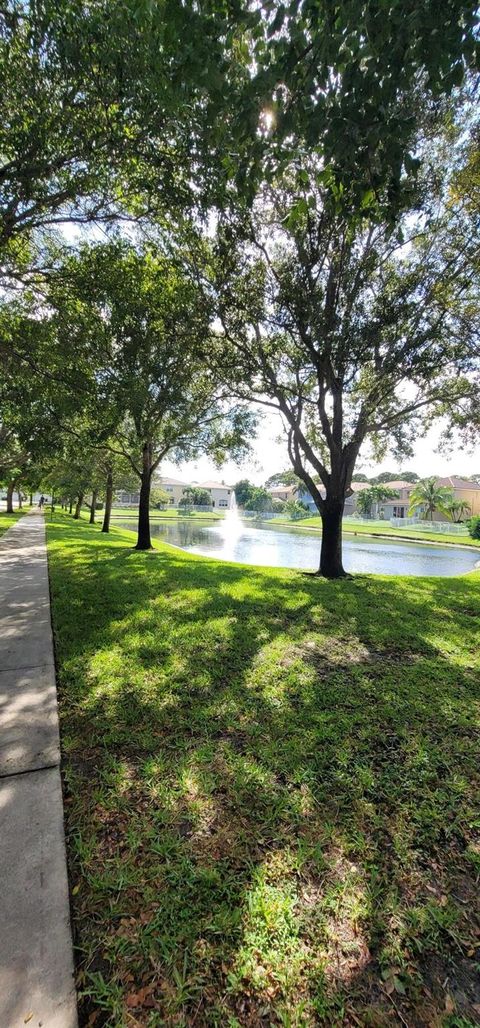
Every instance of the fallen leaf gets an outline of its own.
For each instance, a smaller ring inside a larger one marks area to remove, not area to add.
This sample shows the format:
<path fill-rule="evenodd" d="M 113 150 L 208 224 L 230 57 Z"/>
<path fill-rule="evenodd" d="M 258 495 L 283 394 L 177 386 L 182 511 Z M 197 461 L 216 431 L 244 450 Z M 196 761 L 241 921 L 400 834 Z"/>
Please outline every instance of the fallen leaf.
<path fill-rule="evenodd" d="M 33 1012 L 29 1012 L 24 1018 L 24 1024 L 28 1023 L 32 1018 L 33 1016 Z"/>

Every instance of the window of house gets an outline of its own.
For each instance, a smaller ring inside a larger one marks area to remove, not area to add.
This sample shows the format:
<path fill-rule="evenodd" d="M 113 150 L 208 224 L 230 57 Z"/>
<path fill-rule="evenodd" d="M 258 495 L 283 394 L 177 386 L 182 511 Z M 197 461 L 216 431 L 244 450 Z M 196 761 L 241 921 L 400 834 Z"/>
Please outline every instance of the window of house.
<path fill-rule="evenodd" d="M 228 504 L 226 500 L 219 500 L 218 505 L 219 507 L 226 508 L 228 507 Z"/>

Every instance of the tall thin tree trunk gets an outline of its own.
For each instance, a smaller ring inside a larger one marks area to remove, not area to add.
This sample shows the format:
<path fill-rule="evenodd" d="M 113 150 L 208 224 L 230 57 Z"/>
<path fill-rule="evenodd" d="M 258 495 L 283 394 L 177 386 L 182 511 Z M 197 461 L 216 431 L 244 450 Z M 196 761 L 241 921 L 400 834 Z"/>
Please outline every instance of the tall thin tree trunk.
<path fill-rule="evenodd" d="M 22 509 L 22 495 L 21 490 L 18 490 L 18 509 Z"/>
<path fill-rule="evenodd" d="M 72 514 L 73 506 L 73 497 L 70 497 L 69 504 L 69 513 Z"/>
<path fill-rule="evenodd" d="M 141 485 L 139 501 L 138 532 L 137 544 L 135 548 L 138 550 L 147 550 L 151 548 L 151 544 L 149 514 L 149 506 L 152 471 L 152 443 L 146 442 L 143 447 Z"/>
<path fill-rule="evenodd" d="M 107 473 L 106 484 L 106 489 L 105 508 L 102 529 L 103 534 L 109 532 L 111 512 L 113 497 L 113 476 L 112 471 L 110 468 Z"/>
<path fill-rule="evenodd" d="M 92 492 L 92 497 L 90 513 L 89 521 L 90 525 L 95 523 L 95 513 L 97 500 L 98 490 L 94 489 Z"/>
<path fill-rule="evenodd" d="M 345 577 L 346 573 L 343 566 L 342 557 L 342 528 L 343 506 L 341 502 L 327 504 L 321 513 L 322 525 L 322 535 L 319 574 L 330 579 Z"/>
<path fill-rule="evenodd" d="M 13 502 L 13 498 L 15 483 L 12 481 L 7 484 L 7 513 L 14 513 Z"/>
<path fill-rule="evenodd" d="M 33 505 L 33 493 L 30 493 L 29 496 L 29 506 L 32 507 Z"/>
<path fill-rule="evenodd" d="M 74 519 L 79 519 L 82 505 L 83 504 L 84 494 L 82 491 L 78 496 L 74 515 Z"/>

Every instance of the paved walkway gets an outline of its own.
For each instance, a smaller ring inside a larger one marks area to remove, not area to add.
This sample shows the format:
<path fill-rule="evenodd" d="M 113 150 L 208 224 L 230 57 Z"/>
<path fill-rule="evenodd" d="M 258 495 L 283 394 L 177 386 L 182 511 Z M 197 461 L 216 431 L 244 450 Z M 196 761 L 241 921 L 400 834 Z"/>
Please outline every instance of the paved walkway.
<path fill-rule="evenodd" d="M 0 1028 L 77 1028 L 64 834 L 58 722 L 44 521 L 39 513 L 22 517 L 0 540 L 0 952 Z"/>

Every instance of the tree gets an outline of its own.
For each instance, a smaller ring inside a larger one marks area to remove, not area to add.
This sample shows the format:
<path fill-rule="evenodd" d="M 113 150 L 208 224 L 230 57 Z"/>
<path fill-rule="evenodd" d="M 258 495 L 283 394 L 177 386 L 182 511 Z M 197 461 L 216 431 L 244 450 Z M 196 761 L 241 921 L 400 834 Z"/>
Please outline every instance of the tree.
<path fill-rule="evenodd" d="M 238 506 L 242 508 L 248 508 L 248 500 L 252 491 L 256 487 L 247 479 L 242 479 L 235 484 L 233 488 Z"/>
<path fill-rule="evenodd" d="M 199 190 L 205 201 L 232 178 L 248 193 L 260 173 L 273 171 L 275 155 L 318 147 L 338 198 L 351 192 L 365 208 L 380 198 L 395 207 L 409 177 L 415 175 L 418 159 L 413 155 L 419 80 L 432 107 L 462 81 L 465 70 L 476 61 L 477 4 L 463 0 L 445 0 L 439 20 L 436 0 L 385 1 L 380 10 L 374 0 L 358 0 L 349 4 L 319 0 L 313 9 L 297 3 L 252 6 L 213 2 L 201 6 L 174 1 L 167 6 L 128 0 L 116 5 L 94 0 L 87 4 L 59 0 L 54 4 L 26 4 L 18 0 L 5 0 L 0 41 L 0 149 L 3 155 L 0 245 L 43 226 L 67 219 L 86 221 L 111 218 L 197 203 Z M 270 113 L 270 131 L 258 131 Z M 178 43 L 195 38 L 195 46 Z"/>
<path fill-rule="evenodd" d="M 248 396 L 279 411 L 284 422 L 292 467 L 311 494 L 322 517 L 320 573 L 328 577 L 344 576 L 341 534 L 343 507 L 362 445 L 369 439 L 379 457 L 389 448 L 404 454 L 410 452 L 409 434 L 437 416 L 447 416 L 465 401 L 477 395 L 479 372 L 475 326 L 468 317 L 478 284 L 472 258 L 478 247 L 478 232 L 466 238 L 462 230 L 464 212 L 444 203 L 445 195 L 428 168 L 417 196 L 415 210 L 392 231 L 390 222 L 348 217 L 332 203 L 322 167 L 313 159 L 291 163 L 272 188 L 263 191 L 251 217 L 247 215 L 236 247 L 232 243 L 232 228 L 228 224 L 218 247 L 227 273 L 220 286 L 219 312 L 225 344 L 223 369 L 230 368 L 231 386 L 237 396 Z"/>
<path fill-rule="evenodd" d="M 472 513 L 470 504 L 466 500 L 458 499 L 459 500 L 452 499 L 452 501 L 448 502 L 445 508 L 446 515 L 455 523 L 459 523 L 468 519 Z"/>
<path fill-rule="evenodd" d="M 410 503 L 409 514 L 421 508 L 423 518 L 433 521 L 433 517 L 435 510 L 445 514 L 451 506 L 454 498 L 452 490 L 446 487 L 437 486 L 435 477 L 431 477 L 417 483 L 412 491 L 410 495 Z"/>
<path fill-rule="evenodd" d="M 257 512 L 264 512 L 272 509 L 272 496 L 265 488 L 253 486 L 250 490 L 246 499 L 246 509 Z"/>
<path fill-rule="evenodd" d="M 395 216 L 410 195 L 420 163 L 416 136 L 420 113 L 438 110 L 440 100 L 461 84 L 468 67 L 478 67 L 478 7 L 474 1 L 446 0 L 439 20 L 437 0 L 403 0 L 386 0 L 380 5 L 374 0 L 355 0 L 349 4 L 335 0 L 319 0 L 313 6 L 293 2 L 265 6 L 262 21 L 255 32 L 253 45 L 257 71 L 255 81 L 265 88 L 264 108 L 268 113 L 263 133 L 275 143 L 265 157 L 266 169 L 273 183 L 281 163 L 295 151 L 300 158 L 315 148 L 321 157 L 323 178 L 343 212 L 381 211 L 386 220 Z M 311 169 L 301 168 L 307 179 Z"/>
<path fill-rule="evenodd" d="M 354 473 L 352 476 L 352 482 L 366 483 L 369 481 L 368 476 L 367 476 L 363 473 Z"/>
<path fill-rule="evenodd" d="M 406 481 L 413 484 L 419 481 L 419 477 L 417 473 L 410 471 L 404 471 L 400 471 L 398 476 L 401 481 Z"/>
<path fill-rule="evenodd" d="M 154 486 L 151 488 L 150 499 L 152 504 L 157 507 L 163 509 L 168 506 L 169 502 L 169 494 L 160 486 Z"/>
<path fill-rule="evenodd" d="M 280 486 L 293 486 L 296 492 L 302 485 L 300 480 L 290 468 L 269 477 L 265 483 L 265 488 L 272 488 Z"/>
<path fill-rule="evenodd" d="M 63 362 L 82 383 L 82 391 L 71 401 L 85 411 L 91 427 L 91 445 L 126 458 L 140 483 L 137 549 L 150 549 L 149 505 L 152 476 L 168 453 L 176 460 L 209 451 L 219 461 L 229 452 L 241 456 L 248 451 L 255 417 L 240 403 L 232 404 L 212 361 L 218 342 L 211 329 L 212 298 L 179 255 L 170 257 L 150 246 L 142 251 L 126 241 L 116 240 L 108 243 L 82 247 L 78 253 L 67 258 L 49 284 L 48 300 L 54 344 L 53 362 Z M 58 398 L 58 388 L 50 401 L 64 412 L 71 391 L 67 388 L 65 397 Z"/>
<path fill-rule="evenodd" d="M 256 486 L 247 479 L 238 481 L 233 488 L 238 506 L 246 510 L 260 512 L 272 509 L 272 497 L 269 491 L 265 488 Z"/>
<path fill-rule="evenodd" d="M 296 521 L 311 516 L 311 511 L 305 504 L 296 500 L 289 500 L 285 502 L 284 507 L 285 512 L 291 520 Z"/>
<path fill-rule="evenodd" d="M 396 498 L 399 495 L 395 491 L 385 486 L 379 485 L 373 485 L 368 488 L 360 491 L 357 493 L 357 509 L 365 518 L 369 518 L 373 516 L 374 509 L 387 500 Z"/>
<path fill-rule="evenodd" d="M 7 0 L 2 6 L 0 45 L 0 260 L 15 276 L 35 263 L 39 240 L 31 235 L 41 229 L 70 220 L 81 224 L 186 210 L 199 203 L 199 194 L 212 193 L 216 181 L 226 172 L 221 159 L 212 160 L 212 152 L 226 136 L 231 114 L 252 78 L 238 73 L 246 62 L 238 43 L 252 16 L 231 4 L 199 6 L 173 1 L 169 6 L 125 0 L 120 4 L 92 0 L 87 5 L 66 0 L 28 4 L 18 0 Z M 178 42 L 195 38 L 195 47 Z"/>
<path fill-rule="evenodd" d="M 372 478 L 372 482 L 376 484 L 381 484 L 389 482 L 394 480 L 397 478 L 397 474 L 395 472 L 391 472 L 387 471 L 388 472 L 383 472 L 377 475 Z"/>
<path fill-rule="evenodd" d="M 183 491 L 183 495 L 179 502 L 180 506 L 211 506 L 211 498 L 210 494 L 207 490 L 200 487 L 192 487 L 188 486 Z"/>

